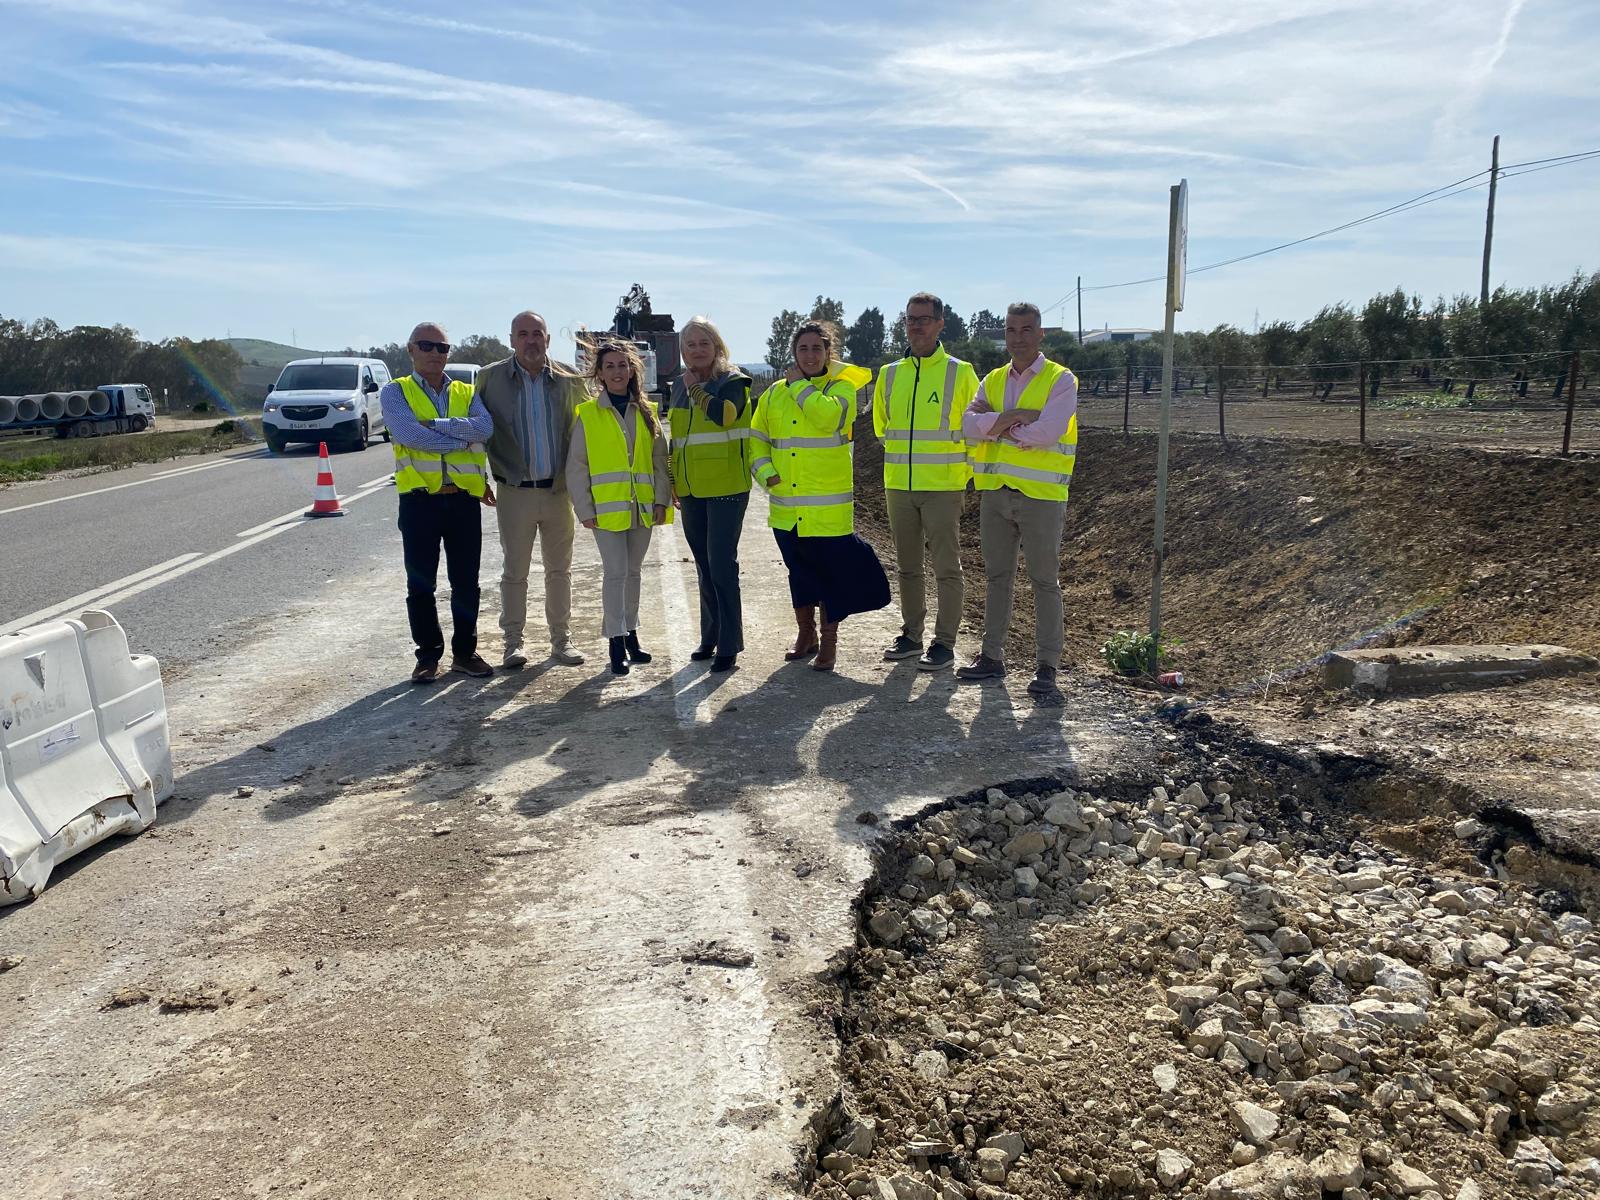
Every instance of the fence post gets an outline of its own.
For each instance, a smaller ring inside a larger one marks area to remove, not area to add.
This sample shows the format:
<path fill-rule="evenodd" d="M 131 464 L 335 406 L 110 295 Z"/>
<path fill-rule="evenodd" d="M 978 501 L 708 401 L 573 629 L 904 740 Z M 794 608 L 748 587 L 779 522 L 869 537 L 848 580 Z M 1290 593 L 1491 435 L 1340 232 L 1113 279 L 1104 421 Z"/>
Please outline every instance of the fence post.
<path fill-rule="evenodd" d="M 1568 456 L 1570 452 L 1571 435 L 1575 411 L 1577 379 L 1580 367 L 1580 353 L 1574 350 L 1568 373 L 1567 404 L 1566 406 L 1561 456 Z"/>
<path fill-rule="evenodd" d="M 1224 442 L 1226 438 L 1225 413 L 1225 370 L 1223 364 L 1218 363 L 1218 386 L 1217 393 L 1218 399 L 1219 435 Z"/>
<path fill-rule="evenodd" d="M 1123 432 L 1125 439 L 1129 434 L 1129 423 L 1132 368 L 1131 360 L 1125 367 L 1124 398 Z"/>
<path fill-rule="evenodd" d="M 1268 390 L 1271 378 L 1271 369 L 1269 365 L 1264 364 L 1263 369 L 1262 398 L 1265 399 L 1268 397 Z"/>
<path fill-rule="evenodd" d="M 1366 441 L 1367 402 L 1367 369 L 1366 364 L 1363 360 L 1359 365 L 1358 386 L 1359 406 L 1360 443 L 1364 445 Z"/>

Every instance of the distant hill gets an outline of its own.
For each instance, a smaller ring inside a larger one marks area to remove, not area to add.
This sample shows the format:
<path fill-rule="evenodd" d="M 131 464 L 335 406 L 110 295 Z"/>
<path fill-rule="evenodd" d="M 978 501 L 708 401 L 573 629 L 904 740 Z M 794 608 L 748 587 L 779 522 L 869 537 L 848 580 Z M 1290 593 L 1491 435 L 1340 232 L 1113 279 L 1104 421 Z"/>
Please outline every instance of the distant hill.
<path fill-rule="evenodd" d="M 245 360 L 239 376 L 242 399 L 259 402 L 265 395 L 267 387 L 276 382 L 284 364 L 297 359 L 314 358 L 325 352 L 300 348 L 266 340 L 247 338 L 231 338 L 226 340 Z"/>
<path fill-rule="evenodd" d="M 299 348 L 266 340 L 247 338 L 228 338 L 226 342 L 239 353 L 247 365 L 251 365 L 279 369 L 288 362 L 300 358 L 316 357 L 327 352 Z"/>

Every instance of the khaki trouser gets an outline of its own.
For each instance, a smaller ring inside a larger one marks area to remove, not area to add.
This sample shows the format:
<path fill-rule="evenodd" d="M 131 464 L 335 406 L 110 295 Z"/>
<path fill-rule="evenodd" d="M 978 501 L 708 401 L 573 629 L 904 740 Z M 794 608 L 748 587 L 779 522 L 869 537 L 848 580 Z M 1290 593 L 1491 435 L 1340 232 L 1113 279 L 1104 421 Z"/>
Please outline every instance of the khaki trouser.
<path fill-rule="evenodd" d="M 927 613 L 924 573 L 924 551 L 930 560 L 936 585 L 937 605 L 933 641 L 954 650 L 962 612 L 963 594 L 960 554 L 959 529 L 965 491 L 909 491 L 886 488 L 888 518 L 895 545 L 904 636 L 921 643 L 925 629 Z"/>
<path fill-rule="evenodd" d="M 1011 618 L 1019 545 L 1033 589 L 1038 663 L 1058 667 L 1064 645 L 1064 611 L 1059 579 L 1060 554 L 1066 502 L 1030 498 L 1008 486 L 980 493 L 980 540 L 987 581 L 987 590 L 982 655 L 1001 661 Z"/>
<path fill-rule="evenodd" d="M 539 542 L 543 568 L 545 613 L 552 646 L 563 646 L 568 642 L 571 607 L 571 562 L 574 537 L 574 514 L 566 488 L 520 488 L 503 485 L 496 487 L 498 525 L 504 560 L 501 582 L 501 625 L 507 652 L 521 648 L 526 615 L 528 577 L 535 540 Z"/>
<path fill-rule="evenodd" d="M 628 530 L 618 531 L 595 529 L 593 533 L 602 564 L 602 636 L 607 638 L 624 636 L 638 628 L 642 578 L 642 564 L 650 546 L 652 527 L 636 525 Z"/>

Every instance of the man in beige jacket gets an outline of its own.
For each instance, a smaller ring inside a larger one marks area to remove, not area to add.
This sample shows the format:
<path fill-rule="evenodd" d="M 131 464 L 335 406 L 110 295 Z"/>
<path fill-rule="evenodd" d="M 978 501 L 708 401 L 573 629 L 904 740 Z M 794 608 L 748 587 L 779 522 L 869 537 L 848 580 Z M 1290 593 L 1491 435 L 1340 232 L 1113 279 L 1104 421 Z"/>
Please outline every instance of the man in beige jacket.
<path fill-rule="evenodd" d="M 543 316 L 528 310 L 514 316 L 511 328 L 512 357 L 484 367 L 476 378 L 476 391 L 493 417 L 496 428 L 487 445 L 490 469 L 499 486 L 497 515 L 504 560 L 501 582 L 501 626 L 504 637 L 503 666 L 516 670 L 528 662 L 523 650 L 528 578 L 535 541 L 541 549 L 545 610 L 553 660 L 564 665 L 580 665 L 585 659 L 570 643 L 571 565 L 575 520 L 566 484 L 565 467 L 576 405 L 588 394 L 573 367 L 548 358 L 549 332 Z"/>

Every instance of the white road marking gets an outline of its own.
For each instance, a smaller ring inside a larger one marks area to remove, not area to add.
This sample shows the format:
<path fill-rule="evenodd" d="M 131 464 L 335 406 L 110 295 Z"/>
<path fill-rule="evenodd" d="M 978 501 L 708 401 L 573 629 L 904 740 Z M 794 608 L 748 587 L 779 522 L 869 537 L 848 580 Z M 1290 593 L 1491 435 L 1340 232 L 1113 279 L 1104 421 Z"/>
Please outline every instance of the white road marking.
<path fill-rule="evenodd" d="M 670 657 L 675 669 L 689 663 L 692 648 L 689 641 L 690 609 L 680 552 L 684 544 L 677 536 L 677 528 L 676 524 L 657 527 L 653 539 L 667 619 L 666 628 Z M 688 728 L 696 724 L 701 703 L 688 693 L 703 681 L 697 677 L 688 687 L 674 692 L 674 707 L 680 727 Z M 698 631 L 697 614 L 693 626 Z"/>
<path fill-rule="evenodd" d="M 247 531 L 232 545 L 205 555 L 193 552 L 36 612 L 0 628 L 0 635 L 41 622 L 69 615 L 87 600 L 92 600 L 95 607 L 104 608 L 144 593 L 301 525 L 304 508 L 288 515 L 294 519 L 280 518 L 255 532 Z M 340 502 L 346 506 L 375 493 L 380 487 L 369 488 Z"/>
<path fill-rule="evenodd" d="M 310 505 L 302 505 L 296 509 L 240 532 L 236 537 L 242 540 L 279 525 L 294 523 L 303 519 Z M 374 480 L 362 484 L 356 494 L 349 496 L 339 495 L 341 505 L 353 503 L 372 494 L 390 482 L 392 475 L 386 475 Z"/>
<path fill-rule="evenodd" d="M 234 464 L 252 457 L 245 455 L 173 470 L 130 482 L 16 506 L 9 508 L 0 508 L 0 515 L 12 514 L 50 505 L 87 498 L 150 483 L 158 482 Z"/>
<path fill-rule="evenodd" d="M 71 613 L 81 608 L 92 607 L 97 598 L 121 588 L 163 573 L 199 557 L 198 552 L 191 552 L 115 581 L 100 585 L 96 588 L 17 619 L 0 627 L 0 636 Z"/>

